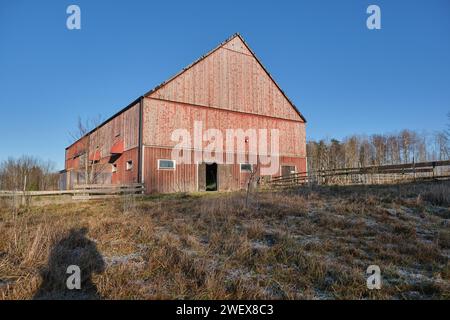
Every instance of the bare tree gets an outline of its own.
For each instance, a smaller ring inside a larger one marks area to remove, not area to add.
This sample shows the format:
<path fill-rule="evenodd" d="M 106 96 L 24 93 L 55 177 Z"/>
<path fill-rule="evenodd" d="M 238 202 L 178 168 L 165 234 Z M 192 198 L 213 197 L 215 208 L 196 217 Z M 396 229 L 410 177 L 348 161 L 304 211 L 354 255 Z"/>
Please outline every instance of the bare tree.
<path fill-rule="evenodd" d="M 251 165 L 251 168 L 247 184 L 246 197 L 246 203 L 245 201 L 246 207 L 248 207 L 249 198 L 250 194 L 255 188 L 255 186 L 259 183 L 258 178 L 259 180 L 259 161 L 257 164 L 253 165 Z"/>
<path fill-rule="evenodd" d="M 387 137 L 387 142 L 386 140 L 387 147 L 388 163 L 391 164 L 400 164 L 401 162 L 400 140 L 398 136 L 392 134 Z"/>
<path fill-rule="evenodd" d="M 375 159 L 375 165 L 381 165 L 385 163 L 386 161 L 386 149 L 387 142 L 386 144 L 386 139 L 383 135 L 377 134 L 373 135 L 372 134 L 371 141 L 375 152 L 375 156 L 374 161 Z"/>
<path fill-rule="evenodd" d="M 325 170 L 358 167 L 365 167 L 373 165 L 399 164 L 413 162 L 424 162 L 430 160 L 448 160 L 450 155 L 450 122 L 447 130 L 439 131 L 434 134 L 431 141 L 429 135 L 425 132 L 420 133 L 410 130 L 403 130 L 398 133 L 384 134 L 374 134 L 369 137 L 352 135 L 346 138 L 341 142 L 336 139 L 315 141 L 308 141 L 307 145 L 308 165 L 308 171 L 311 173 Z"/>
<path fill-rule="evenodd" d="M 415 159 L 417 159 L 417 162 L 423 162 L 427 161 L 428 157 L 427 142 L 427 137 L 426 133 L 424 133 L 420 135 L 416 135 L 415 142 Z"/>
<path fill-rule="evenodd" d="M 374 154 L 373 147 L 370 143 L 368 139 L 364 138 L 361 143 L 360 145 L 359 156 L 360 166 L 363 167 L 374 164 Z"/>
<path fill-rule="evenodd" d="M 448 113 L 447 114 L 448 121 L 447 126 L 447 130 L 446 128 L 445 133 L 448 139 L 450 140 L 450 112 Z"/>
<path fill-rule="evenodd" d="M 23 156 L 19 158 L 10 158 L 0 163 L 0 190 L 32 191 L 45 190 L 53 190 L 57 189 L 58 175 L 55 171 L 55 164 L 50 161 L 43 161 L 35 157 L 29 156 Z"/>
<path fill-rule="evenodd" d="M 79 158 L 79 169 L 83 171 L 84 184 L 92 184 L 100 182 L 99 180 L 103 180 L 102 177 L 106 172 L 109 165 L 108 163 L 102 161 L 102 153 L 104 153 L 107 138 L 105 134 L 99 126 L 101 122 L 101 116 L 99 116 L 92 120 L 83 121 L 78 117 L 77 128 L 75 132 L 71 134 L 72 138 L 79 143 L 79 154 L 77 155 Z"/>
<path fill-rule="evenodd" d="M 435 137 L 439 156 L 439 160 L 446 160 L 450 158 L 449 149 L 449 143 L 450 141 L 449 136 L 442 132 L 436 133 Z"/>
<path fill-rule="evenodd" d="M 357 136 L 352 136 L 344 140 L 344 145 L 345 167 L 357 167 L 359 162 L 358 155 L 359 142 Z"/>
<path fill-rule="evenodd" d="M 411 133 L 410 131 L 405 129 L 406 130 L 402 130 L 400 134 L 401 140 L 401 145 L 403 156 L 403 163 L 408 163 L 410 162 L 410 158 L 412 141 Z"/>

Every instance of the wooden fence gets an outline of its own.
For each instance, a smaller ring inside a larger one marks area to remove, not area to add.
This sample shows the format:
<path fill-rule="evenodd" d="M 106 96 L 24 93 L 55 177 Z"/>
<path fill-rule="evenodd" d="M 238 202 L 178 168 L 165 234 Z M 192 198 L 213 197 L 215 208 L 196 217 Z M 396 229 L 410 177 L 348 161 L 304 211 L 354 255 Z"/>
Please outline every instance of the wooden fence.
<path fill-rule="evenodd" d="M 397 183 L 411 181 L 436 180 L 450 179 L 450 160 L 437 161 L 392 165 L 372 166 L 366 167 L 323 170 L 296 173 L 285 176 L 273 177 L 266 185 L 270 187 L 285 187 L 305 184 L 336 185 L 365 184 L 384 184 Z"/>
<path fill-rule="evenodd" d="M 72 199 L 77 200 L 90 200 L 97 199 L 114 198 L 123 195 L 144 194 L 145 189 L 143 184 L 135 183 L 137 184 L 127 184 L 123 185 L 121 184 L 111 185 L 103 184 L 81 185 L 74 185 L 74 191 L 77 191 L 72 197 Z"/>
<path fill-rule="evenodd" d="M 132 184 L 103 185 L 99 184 L 81 185 L 75 185 L 72 190 L 44 191 L 0 191 L 0 197 L 11 197 L 9 198 L 17 197 L 21 198 L 34 197 L 48 196 L 67 195 L 71 195 L 73 200 L 82 200 L 101 199 L 117 197 L 122 195 L 141 194 L 145 191 L 144 184 L 136 183 Z"/>

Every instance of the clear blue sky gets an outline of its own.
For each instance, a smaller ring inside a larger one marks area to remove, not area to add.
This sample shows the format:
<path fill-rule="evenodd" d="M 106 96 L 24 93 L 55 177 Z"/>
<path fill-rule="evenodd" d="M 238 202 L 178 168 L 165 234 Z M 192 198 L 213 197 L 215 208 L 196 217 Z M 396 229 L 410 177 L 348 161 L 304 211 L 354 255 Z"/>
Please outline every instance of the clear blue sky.
<path fill-rule="evenodd" d="M 106 118 L 205 53 L 235 32 L 240 32 L 283 89 L 308 120 L 307 139 L 331 137 L 341 138 L 353 133 L 391 132 L 404 128 L 432 131 L 443 129 L 447 121 L 446 113 L 450 111 L 450 0 L 406 1 L 393 0 L 299 1 L 104 1 L 71 0 L 39 1 L 1 0 L 0 6 L 0 159 L 28 154 L 56 161 L 59 170 L 64 167 L 64 149 L 71 141 L 69 133 L 75 128 L 78 116 L 91 118 L 99 114 Z M 370 3 L 381 6 L 382 30 L 371 31 L 366 28 L 366 9 Z M 75 3 L 81 7 L 81 30 L 67 30 L 66 25 L 66 7 Z"/>

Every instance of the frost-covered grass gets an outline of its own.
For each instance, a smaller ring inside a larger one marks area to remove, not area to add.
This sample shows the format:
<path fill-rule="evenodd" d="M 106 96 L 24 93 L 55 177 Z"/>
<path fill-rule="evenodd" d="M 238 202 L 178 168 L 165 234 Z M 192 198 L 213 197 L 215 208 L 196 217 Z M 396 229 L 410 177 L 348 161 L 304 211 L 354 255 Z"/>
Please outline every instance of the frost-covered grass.
<path fill-rule="evenodd" d="M 443 182 L 387 186 L 366 186 L 301 188 L 274 192 L 253 193 L 247 207 L 244 193 L 182 194 L 80 203 L 42 205 L 15 210 L 5 205 L 0 210 L 0 299 L 48 299 L 52 298 L 81 299 L 154 299 L 158 298 L 231 299 L 450 299 L 450 283 L 449 253 L 450 249 L 450 212 L 448 199 L 450 183 Z M 82 290 L 74 292 L 66 289 L 66 267 L 71 264 L 81 265 Z M 366 286 L 366 268 L 374 264 L 380 267 L 382 275 L 382 290 L 369 290 Z"/>

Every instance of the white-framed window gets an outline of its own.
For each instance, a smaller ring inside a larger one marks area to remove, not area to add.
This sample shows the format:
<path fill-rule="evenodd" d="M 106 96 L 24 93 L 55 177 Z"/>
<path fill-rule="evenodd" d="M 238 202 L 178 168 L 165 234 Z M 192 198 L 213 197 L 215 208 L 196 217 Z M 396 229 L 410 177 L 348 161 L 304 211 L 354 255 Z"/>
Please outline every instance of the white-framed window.
<path fill-rule="evenodd" d="M 112 173 L 113 173 L 117 172 L 117 164 L 112 164 Z"/>
<path fill-rule="evenodd" d="M 240 172 L 252 172 L 253 167 L 252 164 L 246 163 L 241 163 L 240 166 Z"/>
<path fill-rule="evenodd" d="M 158 170 L 175 170 L 176 166 L 176 164 L 175 160 L 165 159 L 158 159 Z"/>
<path fill-rule="evenodd" d="M 126 170 L 132 170 L 133 168 L 133 162 L 134 161 L 130 160 L 126 162 Z"/>
<path fill-rule="evenodd" d="M 288 175 L 296 173 L 296 166 L 294 165 L 281 165 L 281 175 L 284 176 L 288 176 Z"/>

